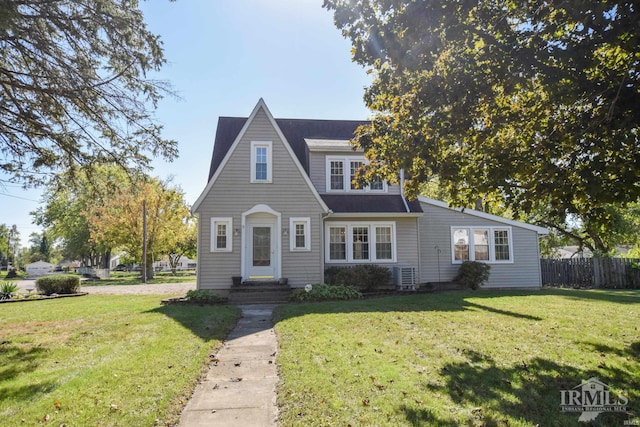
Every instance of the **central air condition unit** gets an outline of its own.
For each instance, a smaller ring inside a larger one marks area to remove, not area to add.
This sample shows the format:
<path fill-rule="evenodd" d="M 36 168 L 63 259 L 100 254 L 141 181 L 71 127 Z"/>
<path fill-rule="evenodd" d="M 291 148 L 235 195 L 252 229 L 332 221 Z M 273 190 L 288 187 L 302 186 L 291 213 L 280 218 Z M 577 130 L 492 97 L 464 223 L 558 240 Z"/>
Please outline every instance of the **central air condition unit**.
<path fill-rule="evenodd" d="M 395 286 L 397 291 L 415 291 L 416 277 L 416 271 L 415 267 L 409 266 L 395 266 L 392 270 L 392 274 L 393 282 Z"/>

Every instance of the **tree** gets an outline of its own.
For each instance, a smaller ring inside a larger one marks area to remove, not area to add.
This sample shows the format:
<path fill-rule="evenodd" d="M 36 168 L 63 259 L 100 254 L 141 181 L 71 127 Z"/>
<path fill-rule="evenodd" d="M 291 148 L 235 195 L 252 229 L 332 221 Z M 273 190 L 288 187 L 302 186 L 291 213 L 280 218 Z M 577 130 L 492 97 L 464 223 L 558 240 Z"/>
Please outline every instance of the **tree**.
<path fill-rule="evenodd" d="M 30 241 L 30 247 L 25 251 L 23 251 L 23 256 L 25 257 L 25 261 L 29 263 L 39 261 L 52 262 L 52 260 L 54 249 L 51 242 L 47 236 L 47 232 L 45 231 L 41 233 L 34 232 L 30 234 L 29 243 Z"/>
<path fill-rule="evenodd" d="M 173 274 L 175 275 L 177 268 L 177 264 L 182 256 L 186 256 L 190 258 L 195 258 L 197 253 L 197 217 L 190 215 L 183 223 L 181 227 L 172 234 L 173 242 L 167 243 L 168 251 L 167 256 L 169 264 Z"/>
<path fill-rule="evenodd" d="M 26 185 L 47 183 L 51 172 L 89 168 L 98 164 L 117 163 L 124 167 L 147 167 L 150 161 L 149 155 L 173 160 L 177 153 L 176 142 L 161 138 L 161 128 L 152 117 L 151 111 L 168 91 L 166 83 L 150 79 L 148 73 L 159 70 L 165 61 L 159 37 L 148 31 L 137 1 L 95 0 L 85 2 L 69 0 L 0 0 L 0 150 L 4 161 L 0 163 L 0 169 Z"/>
<path fill-rule="evenodd" d="M 101 165 L 95 167 L 91 173 L 87 171 L 81 171 L 76 174 L 70 172 L 62 173 L 55 181 L 48 184 L 43 195 L 44 202 L 42 207 L 31 213 L 36 223 L 48 230 L 48 234 L 51 239 L 61 241 L 62 253 L 69 259 L 80 259 L 84 265 L 108 268 L 112 246 L 111 242 L 92 237 L 90 233 L 90 224 L 97 219 L 90 215 L 93 206 L 107 204 L 114 193 L 129 191 L 131 184 L 129 175 L 114 165 Z"/>
<path fill-rule="evenodd" d="M 153 278 L 152 264 L 154 255 L 166 254 L 173 250 L 177 236 L 189 221 L 190 213 L 182 191 L 176 187 L 171 187 L 169 182 L 163 182 L 156 178 L 151 178 L 140 176 L 128 190 L 113 193 L 107 203 L 91 206 L 86 215 L 96 220 L 88 221 L 92 240 L 112 242 L 113 247 L 121 247 L 132 256 L 146 263 L 147 278 Z M 143 205 L 146 206 L 147 252 L 147 260 L 142 260 L 143 236 Z"/>
<path fill-rule="evenodd" d="M 335 12 L 335 23 L 353 43 L 353 60 L 368 68 L 375 78 L 363 97 L 374 113 L 372 124 L 360 128 L 353 143 L 364 148 L 370 162 L 359 177 L 364 183 L 376 176 L 393 181 L 401 168 L 407 171 L 406 191 L 414 196 L 422 184 L 436 175 L 456 206 L 472 206 L 476 200 L 492 197 L 511 209 L 517 218 L 530 217 L 563 233 L 570 233 L 569 224 L 579 224 L 580 234 L 573 236 L 585 246 L 606 252 L 611 244 L 606 237 L 616 229 L 615 212 L 640 199 L 640 145 L 639 141 L 640 101 L 640 10 L 634 2 L 569 0 L 561 2 L 520 0 L 511 2 L 430 0 L 325 0 L 324 7 Z"/>

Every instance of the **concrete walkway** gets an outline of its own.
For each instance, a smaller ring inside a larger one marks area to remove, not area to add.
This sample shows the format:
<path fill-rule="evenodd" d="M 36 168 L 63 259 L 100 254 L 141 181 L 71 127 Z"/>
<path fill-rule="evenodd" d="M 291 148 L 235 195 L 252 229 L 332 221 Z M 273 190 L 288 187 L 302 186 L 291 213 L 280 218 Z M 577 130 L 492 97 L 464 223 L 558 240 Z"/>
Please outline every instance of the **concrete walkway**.
<path fill-rule="evenodd" d="M 276 362 L 277 340 L 273 327 L 272 316 L 275 305 L 245 305 L 240 307 L 242 311 L 242 317 L 221 348 L 212 360 L 207 376 L 196 388 L 181 415 L 179 427 L 217 426 L 266 427 L 277 425 L 276 391 L 277 375 Z"/>

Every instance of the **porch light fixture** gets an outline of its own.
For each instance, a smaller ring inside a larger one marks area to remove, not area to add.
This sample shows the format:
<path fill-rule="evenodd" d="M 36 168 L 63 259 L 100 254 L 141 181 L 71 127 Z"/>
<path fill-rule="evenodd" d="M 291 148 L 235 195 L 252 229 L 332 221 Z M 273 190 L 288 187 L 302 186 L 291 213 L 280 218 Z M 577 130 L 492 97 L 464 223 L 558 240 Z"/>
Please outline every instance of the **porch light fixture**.
<path fill-rule="evenodd" d="M 234 236 L 238 236 L 239 234 L 239 230 L 240 232 L 239 228 L 235 228 L 234 231 Z"/>
<path fill-rule="evenodd" d="M 289 232 L 288 228 L 284 227 L 286 228 L 283 228 L 283 236 L 286 237 L 288 236 Z"/>

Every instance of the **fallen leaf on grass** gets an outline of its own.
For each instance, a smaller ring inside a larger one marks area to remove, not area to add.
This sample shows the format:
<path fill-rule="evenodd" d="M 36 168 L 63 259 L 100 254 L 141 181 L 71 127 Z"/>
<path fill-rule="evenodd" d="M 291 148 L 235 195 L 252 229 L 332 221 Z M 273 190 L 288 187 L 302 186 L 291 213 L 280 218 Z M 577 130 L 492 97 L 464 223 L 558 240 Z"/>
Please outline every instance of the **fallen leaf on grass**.
<path fill-rule="evenodd" d="M 363 402 L 363 406 L 369 406 L 370 402 L 369 399 L 363 399 L 362 404 Z"/>
<path fill-rule="evenodd" d="M 55 401 L 53 404 L 56 409 L 56 410 L 60 410 L 61 408 L 61 402 L 59 401 Z"/>
<path fill-rule="evenodd" d="M 45 414 L 45 416 L 43 418 L 43 422 L 48 422 L 50 420 L 50 416 L 49 414 Z"/>
<path fill-rule="evenodd" d="M 116 404 L 110 404 L 110 409 L 113 411 L 118 411 L 120 409 L 118 405 Z"/>

